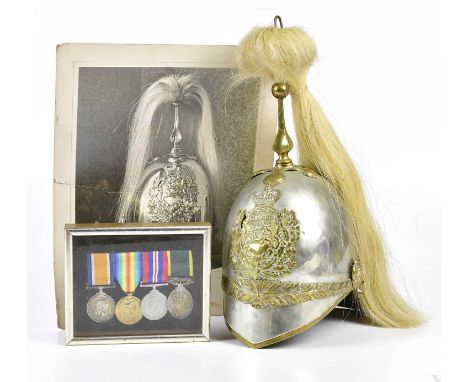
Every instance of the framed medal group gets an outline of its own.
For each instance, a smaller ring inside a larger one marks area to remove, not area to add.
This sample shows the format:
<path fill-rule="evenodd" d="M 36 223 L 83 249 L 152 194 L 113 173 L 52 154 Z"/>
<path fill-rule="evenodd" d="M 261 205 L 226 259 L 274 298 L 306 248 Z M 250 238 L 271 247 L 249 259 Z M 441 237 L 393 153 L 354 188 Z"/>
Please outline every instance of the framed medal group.
<path fill-rule="evenodd" d="M 211 226 L 207 223 L 115 223 L 111 224 L 86 224 L 66 225 L 66 262 L 65 283 L 66 343 L 70 345 L 100 343 L 180 342 L 209 341 L 210 260 Z"/>

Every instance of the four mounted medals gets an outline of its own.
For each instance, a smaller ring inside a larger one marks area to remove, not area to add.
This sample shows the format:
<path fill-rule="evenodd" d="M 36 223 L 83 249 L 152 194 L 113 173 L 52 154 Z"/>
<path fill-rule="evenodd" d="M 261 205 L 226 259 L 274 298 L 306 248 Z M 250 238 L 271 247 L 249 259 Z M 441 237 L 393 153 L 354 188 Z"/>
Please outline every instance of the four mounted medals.
<path fill-rule="evenodd" d="M 87 304 L 87 313 L 91 320 L 100 323 L 104 323 L 111 320 L 115 316 L 119 322 L 125 325 L 133 325 L 137 323 L 144 317 L 152 322 L 162 319 L 169 312 L 171 317 L 179 320 L 187 318 L 193 310 L 193 299 L 186 286 L 193 284 L 193 256 L 191 250 L 175 250 L 173 251 L 123 252 L 107 253 L 91 253 L 87 255 L 88 268 L 87 281 L 87 288 L 99 288 L 98 292 L 90 298 Z M 121 298 L 116 305 L 112 297 L 103 292 L 103 288 L 115 288 L 114 279 L 116 279 L 120 287 L 127 295 Z M 134 293 L 138 286 L 152 288 L 149 293 L 145 295 L 141 301 Z M 156 288 L 160 287 L 174 284 L 175 288 L 167 297 Z"/>

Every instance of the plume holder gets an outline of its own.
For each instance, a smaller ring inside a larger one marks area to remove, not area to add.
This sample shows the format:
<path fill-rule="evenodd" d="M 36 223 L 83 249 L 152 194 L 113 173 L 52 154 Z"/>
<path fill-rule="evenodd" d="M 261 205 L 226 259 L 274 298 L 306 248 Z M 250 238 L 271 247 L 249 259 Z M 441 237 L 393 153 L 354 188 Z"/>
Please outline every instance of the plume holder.
<path fill-rule="evenodd" d="M 170 155 L 175 158 L 179 158 L 181 155 L 181 150 L 179 145 L 182 139 L 182 136 L 179 127 L 179 103 L 175 102 L 173 103 L 174 107 L 174 125 L 173 130 L 170 137 L 170 141 L 174 144 L 171 150 Z"/>
<path fill-rule="evenodd" d="M 277 168 L 288 168 L 294 165 L 288 154 L 293 149 L 293 143 L 286 129 L 285 123 L 283 99 L 289 95 L 289 85 L 284 82 L 274 83 L 272 87 L 272 93 L 274 97 L 278 99 L 278 130 L 273 145 L 273 149 L 278 156 L 275 166 Z"/>

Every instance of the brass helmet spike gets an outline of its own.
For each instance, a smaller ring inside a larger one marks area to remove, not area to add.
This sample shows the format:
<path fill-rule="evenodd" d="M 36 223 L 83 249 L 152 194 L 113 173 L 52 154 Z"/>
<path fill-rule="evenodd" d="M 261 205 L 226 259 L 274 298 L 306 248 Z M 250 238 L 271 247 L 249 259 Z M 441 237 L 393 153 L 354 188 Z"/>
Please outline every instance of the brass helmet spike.
<path fill-rule="evenodd" d="M 274 97 L 278 99 L 278 129 L 276 137 L 273 144 L 273 149 L 278 155 L 275 166 L 277 168 L 286 168 L 290 167 L 294 164 L 287 154 L 293 149 L 293 143 L 286 129 L 285 122 L 283 100 L 289 95 L 289 85 L 285 82 L 279 82 L 272 85 L 272 93 Z"/>

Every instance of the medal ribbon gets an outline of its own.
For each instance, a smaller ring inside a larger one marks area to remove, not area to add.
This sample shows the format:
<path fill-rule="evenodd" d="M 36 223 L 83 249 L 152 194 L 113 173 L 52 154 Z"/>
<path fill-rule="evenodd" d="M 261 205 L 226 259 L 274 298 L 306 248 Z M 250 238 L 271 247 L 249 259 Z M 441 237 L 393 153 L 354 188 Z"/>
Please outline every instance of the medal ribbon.
<path fill-rule="evenodd" d="M 172 251 L 168 251 L 168 276 L 177 277 L 182 277 L 193 276 L 193 258 L 191 250 L 176 250 Z"/>
<path fill-rule="evenodd" d="M 142 275 L 142 258 L 143 252 L 120 252 L 115 254 L 115 276 L 119 284 L 124 292 L 129 293 L 133 293 L 141 279 Z"/>
<path fill-rule="evenodd" d="M 142 283 L 147 284 L 154 284 L 167 283 L 168 277 L 168 255 L 171 251 L 153 251 L 149 252 L 143 252 L 143 268 Z"/>
<path fill-rule="evenodd" d="M 112 253 L 87 253 L 87 286 L 108 286 L 114 284 L 114 257 Z"/>

